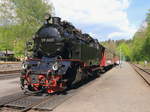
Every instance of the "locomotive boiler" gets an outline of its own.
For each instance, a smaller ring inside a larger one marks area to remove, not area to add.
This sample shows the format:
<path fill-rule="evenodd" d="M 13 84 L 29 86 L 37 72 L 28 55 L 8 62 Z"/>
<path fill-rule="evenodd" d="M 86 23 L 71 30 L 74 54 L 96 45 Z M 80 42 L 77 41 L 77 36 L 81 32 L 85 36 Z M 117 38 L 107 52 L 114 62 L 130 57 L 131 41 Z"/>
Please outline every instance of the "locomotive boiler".
<path fill-rule="evenodd" d="M 92 75 L 91 72 L 95 72 L 95 75 L 100 69 L 101 64 L 103 57 L 105 48 L 101 45 L 99 44 L 98 40 L 93 39 L 89 34 L 84 34 L 74 26 L 70 23 L 66 21 L 61 21 L 61 18 L 57 17 L 52 17 L 48 14 L 45 18 L 45 21 L 43 25 L 35 34 L 32 40 L 32 41 L 27 42 L 26 46 L 27 50 L 26 54 L 27 58 L 23 63 L 22 71 L 20 80 L 22 89 L 28 92 L 43 92 L 52 93 L 63 90 L 68 87 L 69 87 L 73 84 L 81 81 Z"/>

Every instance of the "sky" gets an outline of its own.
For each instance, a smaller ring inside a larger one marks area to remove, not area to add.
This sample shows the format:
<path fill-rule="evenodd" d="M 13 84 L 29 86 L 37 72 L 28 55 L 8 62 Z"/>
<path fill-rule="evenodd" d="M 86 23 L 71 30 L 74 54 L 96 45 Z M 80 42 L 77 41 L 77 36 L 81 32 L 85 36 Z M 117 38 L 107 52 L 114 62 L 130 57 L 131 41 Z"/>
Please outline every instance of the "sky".
<path fill-rule="evenodd" d="M 148 14 L 148 9 L 150 9 L 150 0 L 49 0 L 50 3 L 52 3 L 55 9 L 55 14 L 60 17 L 64 20 L 66 20 L 72 23 L 77 27 L 75 28 L 81 29 L 84 33 L 88 33 L 95 38 L 96 38 L 100 41 L 103 41 L 111 39 L 112 40 L 127 39 L 131 39 L 135 33 L 143 23 L 146 17 L 147 12 Z"/>

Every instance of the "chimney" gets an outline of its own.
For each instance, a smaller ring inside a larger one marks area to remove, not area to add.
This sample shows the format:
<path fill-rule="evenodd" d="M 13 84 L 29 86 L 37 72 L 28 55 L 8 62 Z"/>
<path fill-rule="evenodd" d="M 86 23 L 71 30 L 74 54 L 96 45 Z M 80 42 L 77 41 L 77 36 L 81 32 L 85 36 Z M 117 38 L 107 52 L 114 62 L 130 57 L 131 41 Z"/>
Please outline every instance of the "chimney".
<path fill-rule="evenodd" d="M 57 17 L 52 17 L 52 23 L 58 25 L 60 24 L 61 20 L 61 18 Z"/>

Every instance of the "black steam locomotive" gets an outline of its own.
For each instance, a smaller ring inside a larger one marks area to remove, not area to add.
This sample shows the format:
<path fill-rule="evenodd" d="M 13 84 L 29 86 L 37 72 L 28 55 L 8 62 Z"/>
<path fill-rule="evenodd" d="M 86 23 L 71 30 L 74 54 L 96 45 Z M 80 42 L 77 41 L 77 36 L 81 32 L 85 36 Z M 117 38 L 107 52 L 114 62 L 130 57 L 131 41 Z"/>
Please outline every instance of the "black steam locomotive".
<path fill-rule="evenodd" d="M 99 44 L 98 40 L 93 39 L 90 35 L 86 34 L 82 34 L 82 32 L 74 27 L 71 23 L 65 21 L 61 21 L 61 18 L 57 17 L 52 17 L 48 15 L 45 18 L 45 22 L 43 26 L 38 30 L 32 40 L 32 42 L 27 42 L 27 51 L 26 55 L 27 57 L 26 61 L 23 62 L 23 66 L 22 73 L 20 80 L 22 89 L 29 92 L 44 92 L 51 93 L 63 90 L 69 86 L 82 80 L 83 80 L 89 76 L 92 75 L 91 72 L 98 72 L 101 64 L 102 59 L 104 55 L 104 50 L 105 48 L 101 45 Z"/>

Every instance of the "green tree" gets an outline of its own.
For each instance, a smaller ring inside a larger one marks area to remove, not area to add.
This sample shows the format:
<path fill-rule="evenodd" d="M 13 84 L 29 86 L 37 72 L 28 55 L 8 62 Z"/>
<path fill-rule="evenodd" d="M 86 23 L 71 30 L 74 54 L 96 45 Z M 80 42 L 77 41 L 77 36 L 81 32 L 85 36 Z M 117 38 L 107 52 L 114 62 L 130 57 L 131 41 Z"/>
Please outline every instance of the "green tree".
<path fill-rule="evenodd" d="M 145 39 L 141 38 L 136 37 L 136 39 L 135 37 L 132 43 L 132 57 L 131 57 L 133 61 L 142 61 L 144 59 L 144 55 L 142 53 L 142 49 L 143 51 L 142 47 L 143 49 L 144 40 Z"/>
<path fill-rule="evenodd" d="M 2 24 L 0 27 L 0 50 L 6 49 L 14 50 L 17 54 L 18 55 L 23 55 L 24 50 L 25 46 L 25 42 L 31 38 L 37 30 L 43 23 L 44 21 L 44 17 L 45 13 L 48 13 L 53 14 L 53 8 L 51 4 L 48 4 L 46 0 L 5 0 L 8 2 L 2 2 L 4 3 L 0 4 L 0 12 L 3 16 L 0 17 L 0 24 Z M 13 20 L 12 18 L 13 15 Z"/>
<path fill-rule="evenodd" d="M 148 25 L 147 30 L 145 38 L 146 38 L 144 41 L 142 49 L 142 53 L 144 57 L 145 60 L 150 61 L 150 49 L 149 51 L 150 47 L 150 25 L 149 27 Z"/>
<path fill-rule="evenodd" d="M 148 36 L 145 41 L 143 47 L 143 52 L 142 52 L 144 56 L 144 59 L 148 61 L 150 61 L 150 36 Z"/>
<path fill-rule="evenodd" d="M 129 61 L 130 61 L 131 55 L 131 49 L 129 45 L 130 44 L 128 44 L 124 42 L 123 43 L 119 43 L 121 44 L 117 47 L 117 51 L 120 52 L 120 49 L 123 56 L 125 56 L 126 60 Z"/>

